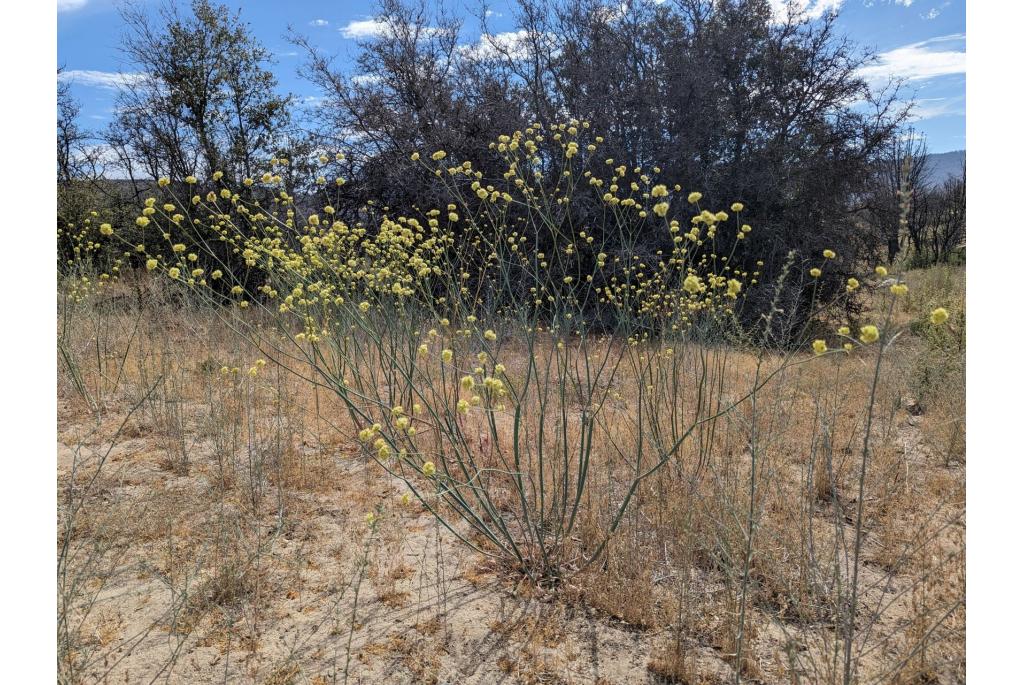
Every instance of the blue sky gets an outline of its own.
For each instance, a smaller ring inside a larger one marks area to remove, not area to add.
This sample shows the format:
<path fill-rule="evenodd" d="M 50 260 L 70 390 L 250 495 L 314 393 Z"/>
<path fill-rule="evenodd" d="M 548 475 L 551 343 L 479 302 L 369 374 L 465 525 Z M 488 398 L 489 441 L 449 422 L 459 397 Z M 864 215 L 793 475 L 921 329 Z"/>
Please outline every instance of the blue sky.
<path fill-rule="evenodd" d="M 915 128 L 926 135 L 931 152 L 941 152 L 965 148 L 966 67 L 966 0 L 794 0 L 813 16 L 832 8 L 839 8 L 839 26 L 852 40 L 879 53 L 880 61 L 863 74 L 872 83 L 883 84 L 892 75 L 905 79 L 905 92 L 918 100 Z M 337 54 L 340 66 L 350 65 L 357 52 L 357 39 L 373 36 L 373 0 L 335 0 L 249 1 L 229 0 L 223 4 L 238 8 L 256 36 L 276 55 L 274 69 L 282 90 L 303 98 L 318 94 L 295 74 L 301 58 L 283 36 L 289 25 L 306 34 L 329 54 Z M 102 129 L 111 118 L 117 81 L 130 76 L 134 67 L 125 61 L 118 48 L 121 32 L 116 0 L 58 0 L 58 62 L 68 70 L 73 92 L 82 105 L 80 124 L 89 129 Z M 513 30 L 509 4 L 503 0 L 490 0 L 492 33 Z M 467 43 L 478 39 L 476 21 L 470 18 L 465 28 Z M 476 7 L 476 0 L 447 3 L 458 11 L 463 5 Z M 785 0 L 771 0 L 777 7 Z"/>

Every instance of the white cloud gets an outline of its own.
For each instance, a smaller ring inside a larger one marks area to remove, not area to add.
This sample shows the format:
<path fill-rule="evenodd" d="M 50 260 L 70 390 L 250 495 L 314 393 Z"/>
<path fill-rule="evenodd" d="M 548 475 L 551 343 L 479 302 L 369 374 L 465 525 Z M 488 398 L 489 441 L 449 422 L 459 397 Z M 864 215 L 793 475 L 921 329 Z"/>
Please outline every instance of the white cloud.
<path fill-rule="evenodd" d="M 71 70 L 60 73 L 58 77 L 61 80 L 83 85 L 107 89 L 116 89 L 128 85 L 139 83 L 148 76 L 144 73 L 120 73 L 91 70 Z"/>
<path fill-rule="evenodd" d="M 91 144 L 72 151 L 72 157 L 75 161 L 88 167 L 104 178 L 116 180 L 126 180 L 130 177 L 119 155 L 109 146 L 105 144 Z M 143 180 L 149 177 L 139 169 L 133 169 L 137 180 Z"/>
<path fill-rule="evenodd" d="M 926 13 L 919 16 L 925 20 L 934 20 L 952 3 L 948 0 L 940 5 L 932 8 Z"/>
<path fill-rule="evenodd" d="M 806 17 L 813 20 L 818 19 L 830 12 L 838 12 L 845 0 L 769 0 L 773 16 L 776 22 L 782 23 L 786 20 L 791 10 L 795 17 Z"/>
<path fill-rule="evenodd" d="M 57 11 L 60 12 L 72 11 L 80 8 L 87 4 L 87 0 L 57 0 Z"/>
<path fill-rule="evenodd" d="M 879 54 L 877 62 L 861 69 L 858 75 L 872 83 L 883 83 L 891 77 L 911 81 L 927 79 L 941 76 L 966 73 L 966 50 L 949 49 L 955 44 L 963 46 L 966 38 L 964 34 L 955 34 L 947 36 L 938 37 L 900 47 Z"/>
<path fill-rule="evenodd" d="M 376 19 L 368 19 L 366 20 L 356 20 L 352 21 L 347 25 L 339 29 L 340 33 L 346 38 L 353 39 L 383 37 L 389 33 L 390 28 L 386 22 Z"/>
<path fill-rule="evenodd" d="M 315 27 L 324 27 L 329 25 L 329 21 L 322 19 L 317 18 L 309 22 L 309 25 Z"/>
<path fill-rule="evenodd" d="M 368 19 L 364 20 L 354 20 L 345 26 L 338 29 L 344 38 L 353 39 L 369 39 L 386 37 L 393 35 L 394 28 L 385 21 L 378 19 Z M 440 33 L 441 29 L 424 26 L 410 26 L 409 30 L 418 32 L 417 37 L 421 39 L 431 37 Z"/>
<path fill-rule="evenodd" d="M 507 57 L 514 60 L 524 59 L 528 56 L 531 44 L 531 35 L 526 29 L 513 32 L 506 32 L 495 34 L 483 34 L 476 43 L 460 46 L 460 50 L 465 56 L 477 59 L 493 59 L 501 57 Z M 546 34 L 541 37 L 542 41 L 553 41 L 553 36 Z"/>
<path fill-rule="evenodd" d="M 597 19 L 606 23 L 611 23 L 622 19 L 626 14 L 628 7 L 625 3 L 617 5 L 601 5 L 596 8 L 594 15 Z"/>
<path fill-rule="evenodd" d="M 361 85 L 370 85 L 375 84 L 381 81 L 381 77 L 374 74 L 359 74 L 351 77 L 352 84 Z"/>

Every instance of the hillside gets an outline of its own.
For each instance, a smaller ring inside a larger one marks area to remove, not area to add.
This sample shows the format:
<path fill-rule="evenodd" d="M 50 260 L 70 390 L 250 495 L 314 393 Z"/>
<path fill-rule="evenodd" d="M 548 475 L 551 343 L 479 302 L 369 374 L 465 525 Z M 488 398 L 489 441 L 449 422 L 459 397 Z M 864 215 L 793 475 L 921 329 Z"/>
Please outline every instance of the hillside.
<path fill-rule="evenodd" d="M 957 176 L 961 173 L 966 156 L 966 150 L 958 150 L 943 153 L 929 154 L 928 158 L 927 181 L 930 186 L 941 186 L 947 179 Z"/>

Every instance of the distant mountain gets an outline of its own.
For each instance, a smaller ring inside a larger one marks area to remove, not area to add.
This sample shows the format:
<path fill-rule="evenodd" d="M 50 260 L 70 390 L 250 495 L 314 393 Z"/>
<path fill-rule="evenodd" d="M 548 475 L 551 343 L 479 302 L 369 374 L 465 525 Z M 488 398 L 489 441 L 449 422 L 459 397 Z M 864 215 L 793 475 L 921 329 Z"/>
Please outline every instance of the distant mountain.
<path fill-rule="evenodd" d="M 949 152 L 927 155 L 928 161 L 926 169 L 926 183 L 931 186 L 941 186 L 948 178 L 959 176 L 962 171 L 962 166 L 966 157 L 966 150 L 958 150 Z"/>

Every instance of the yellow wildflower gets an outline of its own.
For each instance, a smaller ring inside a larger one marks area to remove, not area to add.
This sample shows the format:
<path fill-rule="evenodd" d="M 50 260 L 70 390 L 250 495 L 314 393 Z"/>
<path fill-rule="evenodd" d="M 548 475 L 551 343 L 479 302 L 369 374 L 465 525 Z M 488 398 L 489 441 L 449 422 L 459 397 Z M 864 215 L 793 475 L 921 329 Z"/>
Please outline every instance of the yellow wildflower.
<path fill-rule="evenodd" d="M 879 336 L 879 332 L 877 327 L 873 325 L 866 325 L 861 327 L 860 332 L 860 340 L 865 343 L 868 344 L 872 343 L 878 340 Z"/>

